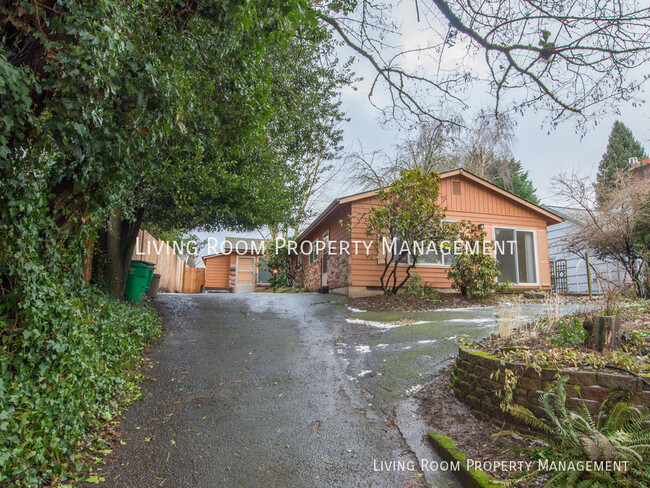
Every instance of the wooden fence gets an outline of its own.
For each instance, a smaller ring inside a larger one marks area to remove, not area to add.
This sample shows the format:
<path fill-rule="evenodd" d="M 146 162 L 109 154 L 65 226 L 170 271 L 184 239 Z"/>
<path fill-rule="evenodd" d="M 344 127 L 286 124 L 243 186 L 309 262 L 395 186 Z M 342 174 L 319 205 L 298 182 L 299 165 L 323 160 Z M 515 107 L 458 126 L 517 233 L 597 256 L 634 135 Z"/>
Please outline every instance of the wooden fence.
<path fill-rule="evenodd" d="M 166 243 L 155 238 L 144 230 L 140 230 L 137 240 L 132 259 L 153 262 L 156 266 L 155 273 L 161 275 L 159 290 L 178 293 L 199 293 L 205 282 L 205 268 L 191 268 L 176 254 L 173 248 Z"/>

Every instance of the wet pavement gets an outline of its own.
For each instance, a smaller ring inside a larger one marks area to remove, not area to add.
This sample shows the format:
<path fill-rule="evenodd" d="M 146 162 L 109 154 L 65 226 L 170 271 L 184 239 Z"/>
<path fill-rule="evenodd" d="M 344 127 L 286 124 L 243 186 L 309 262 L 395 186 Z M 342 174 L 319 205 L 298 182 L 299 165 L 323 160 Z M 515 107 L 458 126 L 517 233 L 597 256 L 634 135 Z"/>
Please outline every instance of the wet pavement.
<path fill-rule="evenodd" d="M 454 339 L 463 334 L 476 340 L 502 327 L 548 314 L 569 313 L 576 307 L 563 307 L 552 310 L 542 304 L 511 305 L 419 313 L 377 314 L 348 309 L 343 296 L 310 294 L 224 294 L 178 295 L 166 294 L 156 300 L 163 319 L 165 334 L 152 348 L 144 370 L 148 377 L 142 388 L 144 400 L 134 403 L 122 418 L 121 435 L 98 475 L 106 480 L 100 486 L 128 488 L 166 487 L 407 487 L 427 486 L 422 472 L 407 472 L 387 463 L 399 461 L 417 463 L 414 450 L 420 459 L 439 460 L 422 439 L 426 427 L 415 418 L 415 406 L 407 394 L 439 373 L 441 365 L 458 351 Z M 430 487 L 461 486 L 447 473 L 425 473 Z"/>
<path fill-rule="evenodd" d="M 348 312 L 341 304 L 342 297 L 307 294 L 261 294 L 249 295 L 205 294 L 201 295 L 162 295 L 156 300 L 164 320 L 165 336 L 154 345 L 144 370 L 150 378 L 142 384 L 144 400 L 134 403 L 124 415 L 121 427 L 122 435 L 99 473 L 105 487 L 275 487 L 388 487 L 425 486 L 418 473 L 390 470 L 385 463 L 416 460 L 395 426 L 375 410 L 349 379 L 345 363 L 334 351 Z"/>
<path fill-rule="evenodd" d="M 547 316 L 555 317 L 584 310 L 585 306 L 568 304 L 529 302 L 504 302 L 501 306 L 451 309 L 426 312 L 373 313 L 348 308 L 349 317 L 336 345 L 336 354 L 346 362 L 348 378 L 366 391 L 374 407 L 384 413 L 392 412 L 396 403 L 406 393 L 415 391 L 438 375 L 444 365 L 458 350 L 457 340 L 465 335 L 468 340 L 475 341 L 509 327 L 513 329 L 528 322 Z"/>

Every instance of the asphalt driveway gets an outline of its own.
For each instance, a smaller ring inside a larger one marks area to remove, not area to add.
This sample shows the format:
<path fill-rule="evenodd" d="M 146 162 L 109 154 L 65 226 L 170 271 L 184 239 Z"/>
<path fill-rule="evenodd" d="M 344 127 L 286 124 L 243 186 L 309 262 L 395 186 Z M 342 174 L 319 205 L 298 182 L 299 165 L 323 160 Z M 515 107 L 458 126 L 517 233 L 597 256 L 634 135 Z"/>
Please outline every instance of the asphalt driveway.
<path fill-rule="evenodd" d="M 336 487 L 391 487 L 424 486 L 417 473 L 394 470 L 378 470 L 385 461 L 416 461 L 394 426 L 376 411 L 348 378 L 346 364 L 334 351 L 346 317 L 346 308 L 330 300 L 341 301 L 343 297 L 309 294 L 263 294 L 247 295 L 205 294 L 201 295 L 161 295 L 156 302 L 164 318 L 165 335 L 154 347 L 144 371 L 151 377 L 143 385 L 144 400 L 134 403 L 125 414 L 121 428 L 122 434 L 99 474 L 107 480 L 101 486 L 137 488 L 144 487 Z"/>

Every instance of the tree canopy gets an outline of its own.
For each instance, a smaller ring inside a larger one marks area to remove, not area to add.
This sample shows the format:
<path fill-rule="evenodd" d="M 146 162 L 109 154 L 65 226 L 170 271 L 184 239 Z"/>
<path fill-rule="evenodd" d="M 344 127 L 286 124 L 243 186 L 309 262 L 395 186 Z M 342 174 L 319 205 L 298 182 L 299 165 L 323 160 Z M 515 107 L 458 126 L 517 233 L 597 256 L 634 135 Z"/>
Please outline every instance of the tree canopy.
<path fill-rule="evenodd" d="M 105 250 L 111 265 L 105 272 L 116 279 L 106 281 L 113 295 L 120 296 L 136 232 L 142 222 L 157 222 L 159 231 L 224 227 L 247 228 L 288 218 L 296 204 L 303 185 L 296 176 L 305 155 L 327 157 L 336 151 L 340 139 L 337 88 L 346 78 L 331 54 L 331 38 L 327 31 L 307 17 L 303 0 L 123 2 L 119 0 L 83 2 L 17 0 L 0 5 L 0 225 L 0 333 L 2 341 L 0 368 L 0 405 L 3 443 L 0 449 L 0 482 L 26 486 L 69 479 L 79 467 L 78 449 L 95 440 L 86 430 L 119 408 L 114 397 L 126 387 L 135 356 L 156 331 L 154 313 L 118 304 L 97 288 L 84 286 L 82 272 L 87 242 Z"/>
<path fill-rule="evenodd" d="M 510 158 L 497 166 L 489 168 L 486 177 L 490 181 L 502 188 L 509 191 L 522 198 L 534 204 L 539 204 L 539 199 L 536 193 L 536 189 L 527 171 L 525 171 L 521 163 L 514 158 Z"/>
<path fill-rule="evenodd" d="M 631 131 L 621 121 L 616 121 L 609 136 L 607 148 L 599 164 L 597 176 L 596 190 L 600 201 L 605 200 L 609 192 L 615 189 L 616 182 L 620 180 L 617 173 L 629 171 L 631 165 L 630 158 L 638 158 L 639 161 L 647 157 L 647 153 L 643 147 L 635 138 Z"/>
<path fill-rule="evenodd" d="M 642 67 L 650 58 L 650 7 L 638 0 L 608 1 L 579 0 L 571 2 L 549 2 L 545 0 L 498 0 L 477 4 L 471 0 L 433 0 L 429 2 L 417 2 L 407 10 L 411 16 L 400 24 L 394 17 L 407 9 L 403 4 L 393 7 L 364 0 L 347 16 L 318 11 L 318 17 L 332 26 L 346 43 L 373 67 L 376 73 L 370 98 L 390 119 L 412 115 L 420 122 L 428 118 L 451 124 L 458 123 L 453 111 L 468 109 L 472 105 L 467 96 L 468 86 L 481 86 L 492 95 L 494 113 L 542 111 L 551 127 L 573 118 L 582 127 L 597 123 L 597 116 L 612 109 L 617 102 L 641 98 L 641 87 L 647 79 Z M 418 43 L 406 42 L 404 24 L 419 31 Z"/>

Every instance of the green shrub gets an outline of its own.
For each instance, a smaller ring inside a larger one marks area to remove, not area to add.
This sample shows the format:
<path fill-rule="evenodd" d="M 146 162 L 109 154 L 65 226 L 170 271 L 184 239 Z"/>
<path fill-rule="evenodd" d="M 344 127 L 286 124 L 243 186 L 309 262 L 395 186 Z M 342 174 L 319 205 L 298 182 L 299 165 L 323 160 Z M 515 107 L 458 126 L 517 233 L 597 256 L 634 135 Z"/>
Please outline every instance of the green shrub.
<path fill-rule="evenodd" d="M 159 331 L 159 319 L 153 307 L 132 305 L 114 299 L 93 287 L 85 287 L 70 295 L 69 287 L 51 283 L 41 289 L 40 303 L 25 314 L 21 328 L 6 319 L 1 322 L 0 369 L 0 482 L 12 487 L 46 484 L 56 477 L 63 480 L 87 469 L 87 462 L 79 452 L 83 449 L 101 449 L 105 447 L 93 431 L 115 415 L 119 406 L 117 395 L 134 390 L 140 352 Z"/>
<path fill-rule="evenodd" d="M 480 230 L 477 226 L 468 221 L 461 221 L 456 224 L 457 232 L 457 240 L 463 243 L 464 252 L 455 255 L 451 266 L 447 272 L 447 276 L 452 282 L 452 286 L 460 291 L 467 299 L 484 297 L 495 289 L 497 277 L 500 275 L 498 262 L 483 245 L 486 236 L 485 232 Z"/>
<path fill-rule="evenodd" d="M 583 344 L 587 336 L 587 331 L 583 328 L 581 320 L 577 317 L 568 317 L 559 319 L 558 324 L 558 333 L 550 335 L 549 338 L 552 343 L 561 346 L 574 346 Z"/>
<path fill-rule="evenodd" d="M 265 264 L 264 268 L 271 273 L 269 280 L 270 286 L 275 290 L 280 289 L 293 288 L 295 276 L 298 268 L 298 261 L 296 255 L 290 252 L 287 246 L 281 246 L 273 240 L 266 241 L 265 252 Z"/>
<path fill-rule="evenodd" d="M 439 292 L 430 285 L 428 283 L 424 282 L 421 276 L 415 273 L 409 277 L 409 280 L 405 288 L 406 292 L 416 294 L 429 301 L 434 301 L 439 299 Z"/>
<path fill-rule="evenodd" d="M 551 472 L 545 487 L 635 487 L 646 486 L 650 481 L 648 466 L 650 462 L 650 411 L 624 402 L 625 392 L 617 391 L 610 393 L 601 406 L 597 415 L 591 415 L 583 401 L 576 412 L 566 408 L 566 385 L 568 377 L 561 378 L 541 395 L 540 403 L 549 422 L 543 422 L 527 409 L 518 405 L 511 406 L 510 412 L 542 433 L 537 435 L 545 447 L 535 451 L 535 457 L 553 462 L 616 461 L 628 461 L 627 471 L 592 471 L 573 469 Z M 525 474 L 524 478 L 541 474 L 540 470 Z"/>

